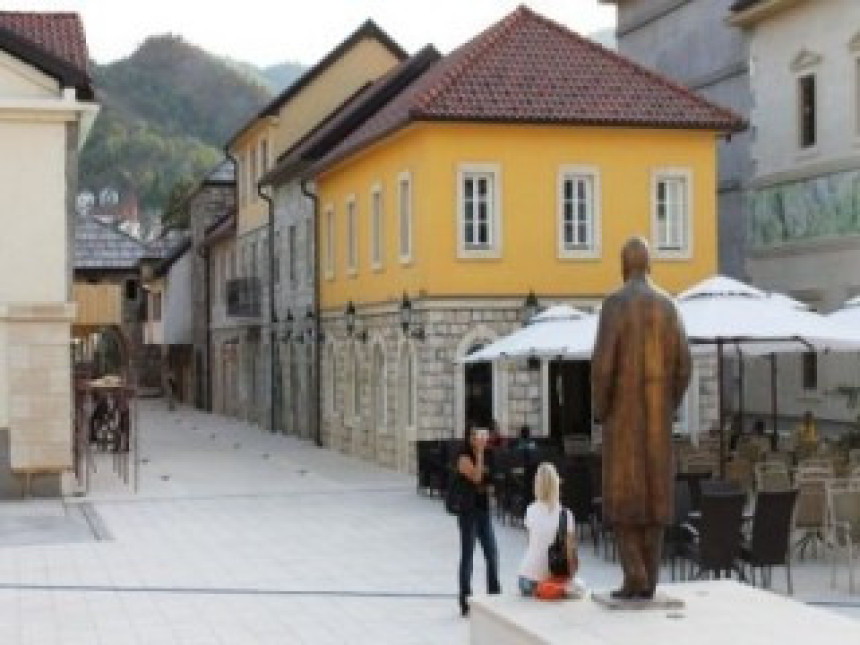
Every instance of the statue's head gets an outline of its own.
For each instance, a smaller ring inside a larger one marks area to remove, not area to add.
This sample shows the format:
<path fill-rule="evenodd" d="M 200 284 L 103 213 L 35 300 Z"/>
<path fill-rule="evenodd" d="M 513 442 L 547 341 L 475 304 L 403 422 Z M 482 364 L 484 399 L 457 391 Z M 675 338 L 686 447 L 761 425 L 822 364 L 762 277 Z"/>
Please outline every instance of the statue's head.
<path fill-rule="evenodd" d="M 638 276 L 650 274 L 650 255 L 647 241 L 640 236 L 632 236 L 625 244 L 621 252 L 623 277 L 625 281 Z"/>

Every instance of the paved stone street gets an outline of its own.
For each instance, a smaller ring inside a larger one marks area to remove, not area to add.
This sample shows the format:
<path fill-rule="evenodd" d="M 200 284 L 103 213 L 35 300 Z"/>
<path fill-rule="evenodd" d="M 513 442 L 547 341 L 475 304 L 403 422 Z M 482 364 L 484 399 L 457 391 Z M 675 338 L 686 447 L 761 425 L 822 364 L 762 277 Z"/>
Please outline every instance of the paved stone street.
<path fill-rule="evenodd" d="M 124 644 L 297 643 L 464 643 L 468 625 L 457 613 L 454 593 L 458 550 L 455 523 L 438 502 L 415 494 L 413 480 L 290 438 L 268 435 L 249 425 L 188 410 L 168 413 L 159 400 L 141 404 L 141 465 L 139 494 L 135 495 L 112 474 L 109 457 L 101 455 L 89 497 L 55 501 L 10 502 L 0 506 L 0 643 Z M 797 596 L 811 601 L 846 604 L 846 574 L 842 572 L 838 592 L 830 594 L 826 569 L 821 561 L 800 563 L 796 571 Z M 498 527 L 503 583 L 513 593 L 515 570 L 526 540 L 522 529 Z M 591 586 L 604 587 L 617 583 L 617 570 L 583 547 L 583 575 Z M 476 591 L 482 591 L 482 558 L 478 554 L 475 573 Z M 778 570 L 773 576 L 778 591 L 784 589 L 784 574 Z M 860 609 L 843 607 L 839 610 L 860 618 Z"/>

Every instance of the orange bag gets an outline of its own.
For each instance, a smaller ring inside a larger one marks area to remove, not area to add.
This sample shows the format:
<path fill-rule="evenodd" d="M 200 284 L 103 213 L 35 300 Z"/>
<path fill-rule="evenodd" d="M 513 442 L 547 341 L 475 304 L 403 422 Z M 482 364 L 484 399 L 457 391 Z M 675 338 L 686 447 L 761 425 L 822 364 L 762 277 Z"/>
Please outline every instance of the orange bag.
<path fill-rule="evenodd" d="M 564 599 L 567 595 L 567 586 L 569 582 L 569 578 L 563 577 L 552 577 L 544 581 L 538 583 L 534 593 L 535 597 L 542 600 L 557 600 Z"/>

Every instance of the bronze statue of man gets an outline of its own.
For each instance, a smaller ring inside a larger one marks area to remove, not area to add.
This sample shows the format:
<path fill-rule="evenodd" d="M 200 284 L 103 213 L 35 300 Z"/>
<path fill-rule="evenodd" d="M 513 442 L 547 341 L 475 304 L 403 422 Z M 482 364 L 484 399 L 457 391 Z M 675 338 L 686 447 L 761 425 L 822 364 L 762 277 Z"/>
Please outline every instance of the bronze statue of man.
<path fill-rule="evenodd" d="M 684 328 L 673 300 L 651 281 L 648 245 L 641 237 L 632 237 L 621 250 L 624 286 L 608 296 L 601 310 L 591 372 L 594 415 L 603 428 L 602 437 L 603 519 L 613 526 L 624 576 L 623 586 L 610 594 L 615 599 L 652 599 L 656 589 L 664 528 L 674 516 L 674 470 L 671 433 L 674 415 L 689 384 L 691 357 Z"/>

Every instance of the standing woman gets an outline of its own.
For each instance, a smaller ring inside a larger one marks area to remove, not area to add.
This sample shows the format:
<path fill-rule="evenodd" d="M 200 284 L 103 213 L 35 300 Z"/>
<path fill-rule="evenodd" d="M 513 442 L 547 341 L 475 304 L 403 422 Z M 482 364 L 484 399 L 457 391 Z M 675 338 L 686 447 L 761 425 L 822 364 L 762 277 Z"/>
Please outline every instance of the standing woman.
<path fill-rule="evenodd" d="M 468 497 L 472 501 L 458 514 L 458 523 L 460 532 L 461 552 L 459 571 L 459 602 L 462 615 L 467 615 L 469 610 L 467 599 L 471 594 L 471 582 L 473 566 L 473 556 L 476 539 L 480 542 L 486 562 L 487 580 L 487 590 L 489 594 L 500 594 L 501 590 L 498 575 L 498 553 L 490 515 L 488 490 L 489 474 L 485 461 L 488 436 L 486 429 L 475 429 L 470 423 L 466 429 L 464 446 L 458 457 L 457 466 L 458 476 L 462 478 L 464 487 L 471 493 Z"/>

